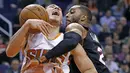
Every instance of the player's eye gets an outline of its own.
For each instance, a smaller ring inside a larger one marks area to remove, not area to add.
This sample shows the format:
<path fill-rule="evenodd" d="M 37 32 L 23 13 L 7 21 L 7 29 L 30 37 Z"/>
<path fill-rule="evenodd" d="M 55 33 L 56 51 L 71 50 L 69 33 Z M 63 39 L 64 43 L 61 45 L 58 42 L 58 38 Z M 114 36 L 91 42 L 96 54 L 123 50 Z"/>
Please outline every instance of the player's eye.
<path fill-rule="evenodd" d="M 70 14 L 73 14 L 75 12 L 72 8 L 70 11 Z"/>

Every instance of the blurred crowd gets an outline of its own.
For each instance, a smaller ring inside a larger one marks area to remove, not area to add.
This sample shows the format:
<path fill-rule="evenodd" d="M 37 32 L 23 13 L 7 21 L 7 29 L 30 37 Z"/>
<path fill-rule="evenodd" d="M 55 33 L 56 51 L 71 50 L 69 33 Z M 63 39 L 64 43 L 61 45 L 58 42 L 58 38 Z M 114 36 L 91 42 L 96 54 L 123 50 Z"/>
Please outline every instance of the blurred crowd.
<path fill-rule="evenodd" d="M 68 9 L 73 5 L 78 4 L 82 4 L 88 7 L 91 11 L 93 15 L 92 17 L 92 21 L 91 30 L 95 33 L 97 34 L 98 38 L 102 45 L 106 64 L 109 69 L 111 73 L 130 73 L 130 0 L 7 0 L 0 0 L 0 14 L 4 15 L 4 16 L 12 22 L 13 29 L 13 33 L 14 33 L 20 28 L 19 21 L 19 14 L 23 7 L 24 7 L 29 4 L 36 3 L 34 4 L 39 4 L 45 7 L 46 6 L 52 3 L 56 4 L 62 8 L 64 16 L 63 17 L 63 23 L 61 26 L 61 32 L 64 32 L 65 26 L 66 28 L 65 19 L 65 15 Z M 5 50 L 7 46 L 9 39 L 7 36 L 0 31 L 0 70 L 4 68 L 5 64 L 8 70 L 4 72 L 7 73 L 19 73 L 19 68 L 20 70 L 22 60 L 19 58 L 20 54 L 13 58 L 8 58 L 5 53 Z M 0 19 L 0 27 L 1 27 L 8 31 L 8 27 L 5 22 Z"/>

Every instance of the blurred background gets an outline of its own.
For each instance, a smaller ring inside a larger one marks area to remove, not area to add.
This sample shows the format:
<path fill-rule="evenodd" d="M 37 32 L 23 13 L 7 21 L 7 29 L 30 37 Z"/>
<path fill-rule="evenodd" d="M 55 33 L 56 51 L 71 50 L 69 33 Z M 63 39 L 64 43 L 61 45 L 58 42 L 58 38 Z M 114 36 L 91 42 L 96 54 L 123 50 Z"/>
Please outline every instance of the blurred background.
<path fill-rule="evenodd" d="M 92 23 L 91 28 L 97 35 L 99 39 L 99 40 L 103 46 L 104 47 L 103 52 L 105 56 L 105 61 L 107 66 L 111 72 L 112 73 L 130 73 L 130 0 L 0 0 L 0 73 L 19 73 L 22 61 L 22 54 L 20 53 L 16 56 L 13 58 L 6 57 L 5 50 L 8 44 L 10 37 L 20 28 L 19 21 L 19 14 L 23 7 L 24 7 L 29 4 L 39 4 L 45 7 L 46 6 L 53 3 L 56 4 L 62 8 L 63 12 L 63 23 L 61 26 L 61 32 L 64 32 L 65 26 L 66 28 L 65 19 L 65 15 L 67 10 L 73 5 L 78 4 L 82 4 L 88 7 L 91 11 L 93 15 L 92 19 Z"/>

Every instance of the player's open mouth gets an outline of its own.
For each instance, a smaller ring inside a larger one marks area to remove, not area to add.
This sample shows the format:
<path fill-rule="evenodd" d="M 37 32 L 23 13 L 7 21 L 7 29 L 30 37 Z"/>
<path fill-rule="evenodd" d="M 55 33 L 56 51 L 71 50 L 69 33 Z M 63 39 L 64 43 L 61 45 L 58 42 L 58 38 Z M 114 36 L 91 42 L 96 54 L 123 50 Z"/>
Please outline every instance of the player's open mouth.
<path fill-rule="evenodd" d="M 51 14 L 54 15 L 60 16 L 59 15 L 59 13 L 55 11 Z"/>

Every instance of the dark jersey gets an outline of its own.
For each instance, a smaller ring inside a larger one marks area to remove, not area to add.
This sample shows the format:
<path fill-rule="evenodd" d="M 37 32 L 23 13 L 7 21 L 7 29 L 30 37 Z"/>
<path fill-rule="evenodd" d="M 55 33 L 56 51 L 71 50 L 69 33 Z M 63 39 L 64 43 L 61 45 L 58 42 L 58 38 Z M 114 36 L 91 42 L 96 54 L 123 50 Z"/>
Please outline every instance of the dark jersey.
<path fill-rule="evenodd" d="M 95 34 L 90 30 L 89 30 L 87 35 L 85 39 L 84 38 L 83 47 L 86 52 L 88 56 L 91 60 L 93 63 L 95 67 L 98 72 L 99 73 L 110 73 L 108 69 L 105 65 L 105 61 L 104 63 L 103 58 L 104 57 L 102 51 L 101 46 Z M 80 73 L 80 72 L 76 66 L 76 65 L 73 60 L 72 58 L 70 65 L 70 67 L 71 73 Z"/>

